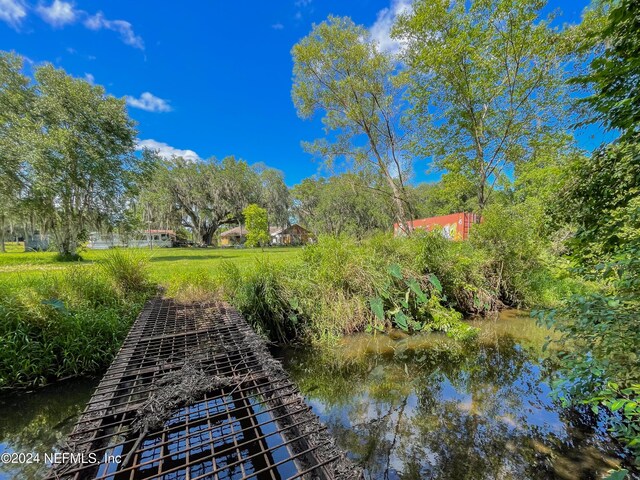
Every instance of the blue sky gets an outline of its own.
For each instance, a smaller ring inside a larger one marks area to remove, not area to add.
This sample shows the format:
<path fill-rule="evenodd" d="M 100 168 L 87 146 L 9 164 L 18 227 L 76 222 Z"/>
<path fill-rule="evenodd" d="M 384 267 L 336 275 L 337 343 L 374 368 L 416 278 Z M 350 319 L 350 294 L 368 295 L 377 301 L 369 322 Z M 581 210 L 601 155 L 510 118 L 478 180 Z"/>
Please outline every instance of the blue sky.
<path fill-rule="evenodd" d="M 0 49 L 15 51 L 34 63 L 50 62 L 75 76 L 103 85 L 111 95 L 128 98 L 130 116 L 137 120 L 140 144 L 161 149 L 166 154 L 174 153 L 203 158 L 234 155 L 253 163 L 261 162 L 284 171 L 287 184 L 292 185 L 317 172 L 319 166 L 300 146 L 301 140 L 312 140 L 323 135 L 320 120 L 304 121 L 298 118 L 290 97 L 292 66 L 290 51 L 293 45 L 310 31 L 312 23 L 322 21 L 330 14 L 351 16 L 356 23 L 365 25 L 384 44 L 389 25 L 395 13 L 411 0 L 274 0 L 270 1 L 184 0 L 180 2 L 115 0 L 105 1 L 0 0 Z M 577 22 L 588 0 L 551 0 L 548 9 L 562 9 L 562 21 Z M 600 141 L 587 131 L 578 140 L 587 149 Z M 416 178 L 424 181 L 426 164 L 417 164 Z"/>

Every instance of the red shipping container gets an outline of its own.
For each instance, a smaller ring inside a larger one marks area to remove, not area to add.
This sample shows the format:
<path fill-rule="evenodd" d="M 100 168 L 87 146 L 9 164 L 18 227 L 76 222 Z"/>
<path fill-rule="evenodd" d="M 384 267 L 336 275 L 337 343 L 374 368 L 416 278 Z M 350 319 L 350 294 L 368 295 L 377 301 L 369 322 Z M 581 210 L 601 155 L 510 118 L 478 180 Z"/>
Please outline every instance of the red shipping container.
<path fill-rule="evenodd" d="M 469 212 L 461 212 L 447 215 L 414 220 L 408 222 L 409 228 L 413 230 L 424 229 L 422 230 L 430 231 L 437 227 L 441 229 L 444 237 L 453 240 L 464 240 L 468 239 L 471 225 L 480 221 L 480 216 Z M 398 223 L 394 223 L 394 236 L 401 236 L 405 233 Z"/>

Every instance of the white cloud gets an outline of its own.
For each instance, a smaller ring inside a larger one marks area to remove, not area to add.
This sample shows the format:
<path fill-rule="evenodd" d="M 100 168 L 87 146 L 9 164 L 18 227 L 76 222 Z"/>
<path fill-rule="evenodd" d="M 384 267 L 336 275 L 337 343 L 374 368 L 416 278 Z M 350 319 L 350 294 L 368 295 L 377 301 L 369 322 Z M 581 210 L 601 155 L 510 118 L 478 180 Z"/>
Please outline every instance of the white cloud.
<path fill-rule="evenodd" d="M 191 150 L 185 150 L 177 149 L 165 143 L 150 139 L 145 140 L 138 140 L 136 147 L 136 150 L 140 151 L 146 148 L 152 150 L 157 151 L 160 156 L 166 159 L 171 159 L 174 157 L 180 157 L 193 162 L 200 160 L 198 154 Z"/>
<path fill-rule="evenodd" d="M 95 77 L 90 73 L 85 73 L 84 78 L 86 81 L 92 85 L 96 84 L 95 83 Z"/>
<path fill-rule="evenodd" d="M 401 14 L 410 12 L 412 8 L 412 0 L 391 0 L 390 6 L 379 11 L 375 22 L 369 30 L 372 38 L 377 44 L 380 51 L 395 55 L 402 51 L 403 47 L 401 43 L 390 36 L 393 25 L 397 17 Z"/>
<path fill-rule="evenodd" d="M 5 22 L 16 29 L 27 15 L 27 8 L 25 4 L 22 0 L 0 0 L 0 20 Z"/>
<path fill-rule="evenodd" d="M 55 0 L 48 6 L 41 2 L 34 10 L 46 22 L 55 27 L 62 27 L 82 18 L 84 26 L 92 30 L 106 29 L 119 33 L 121 40 L 126 44 L 144 50 L 144 43 L 142 37 L 135 34 L 131 23 L 124 20 L 108 20 L 100 10 L 94 16 L 85 11 L 75 8 L 74 3 L 63 0 Z M 15 28 L 19 27 L 21 23 L 28 13 L 29 8 L 24 0 L 0 0 L 0 19 Z"/>
<path fill-rule="evenodd" d="M 131 23 L 123 20 L 110 20 L 105 17 L 103 13 L 100 11 L 94 15 L 90 16 L 85 19 L 84 24 L 88 29 L 95 30 L 106 29 L 119 33 L 122 41 L 126 44 L 144 50 L 144 43 L 141 37 L 134 33 Z"/>
<path fill-rule="evenodd" d="M 49 7 L 47 7 L 41 4 L 36 9 L 38 13 L 44 21 L 55 27 L 60 27 L 72 23 L 76 20 L 78 13 L 74 8 L 73 4 L 71 3 L 60 0 L 55 0 Z"/>
<path fill-rule="evenodd" d="M 275 30 L 280 30 L 284 29 L 284 25 L 281 23 L 280 22 L 273 24 L 271 27 Z"/>
<path fill-rule="evenodd" d="M 294 3 L 295 6 L 301 7 L 305 7 L 311 4 L 312 2 L 312 0 L 296 0 Z"/>
<path fill-rule="evenodd" d="M 149 92 L 143 92 L 139 98 L 137 98 L 130 96 L 125 96 L 126 102 L 129 106 L 151 112 L 167 112 L 172 110 L 172 109 L 167 100 L 157 97 Z"/>

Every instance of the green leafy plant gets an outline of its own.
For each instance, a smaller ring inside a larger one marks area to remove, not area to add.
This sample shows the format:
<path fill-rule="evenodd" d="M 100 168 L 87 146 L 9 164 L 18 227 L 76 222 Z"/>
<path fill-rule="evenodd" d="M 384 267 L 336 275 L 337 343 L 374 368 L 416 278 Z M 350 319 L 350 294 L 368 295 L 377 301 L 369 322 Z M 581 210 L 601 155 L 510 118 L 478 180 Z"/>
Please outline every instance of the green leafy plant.
<path fill-rule="evenodd" d="M 454 310 L 442 305 L 443 295 L 443 288 L 438 278 L 433 274 L 421 277 L 407 276 L 403 274 L 402 267 L 398 264 L 394 263 L 387 268 L 388 278 L 379 290 L 378 295 L 369 299 L 369 304 L 375 320 L 368 325 L 367 331 L 371 332 L 375 330 L 383 331 L 389 324 L 406 332 L 414 332 L 434 330 L 443 331 L 462 338 L 475 335 L 475 330 L 462 322 L 462 315 Z"/>

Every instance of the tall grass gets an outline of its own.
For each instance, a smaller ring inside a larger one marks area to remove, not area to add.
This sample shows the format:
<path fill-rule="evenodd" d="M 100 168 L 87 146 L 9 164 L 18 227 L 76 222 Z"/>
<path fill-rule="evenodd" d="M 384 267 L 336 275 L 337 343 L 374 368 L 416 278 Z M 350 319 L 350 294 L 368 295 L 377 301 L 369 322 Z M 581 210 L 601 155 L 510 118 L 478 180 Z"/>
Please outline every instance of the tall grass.
<path fill-rule="evenodd" d="M 406 314 L 415 310 L 414 305 L 403 306 L 416 294 L 405 287 L 410 284 L 423 286 L 426 296 L 419 310 L 420 318 L 408 319 L 402 316 L 401 321 L 423 330 L 439 330 L 464 337 L 472 333 L 461 321 L 463 315 L 488 314 L 506 306 L 531 307 L 555 302 L 559 296 L 580 288 L 572 278 L 559 276 L 544 257 L 546 250 L 535 243 L 531 235 L 518 236 L 517 231 L 523 224 L 510 227 L 501 220 L 489 222 L 478 231 L 471 242 L 452 242 L 443 238 L 439 232 L 417 233 L 409 238 L 397 238 L 383 234 L 362 240 L 345 237 L 321 237 L 316 244 L 304 247 L 300 261 L 287 264 L 259 260 L 245 270 L 229 263 L 211 280 L 225 297 L 239 308 L 256 329 L 279 341 L 297 334 L 315 341 L 332 341 L 345 334 L 381 327 L 380 314 L 374 315 L 372 299 L 380 299 L 386 311 L 381 325 L 394 326 L 394 310 L 401 309 Z M 508 229 L 509 246 L 497 245 L 497 234 Z M 389 274 L 392 264 L 397 268 L 395 280 Z"/>
<path fill-rule="evenodd" d="M 132 249 L 114 249 L 109 252 L 100 265 L 108 277 L 112 279 L 118 288 L 125 292 L 141 292 L 146 290 L 150 287 L 149 274 L 149 256 L 146 250 Z"/>
<path fill-rule="evenodd" d="M 59 378 L 97 373 L 108 365 L 120 346 L 131 324 L 153 291 L 145 271 L 146 264 L 143 260 L 113 254 L 105 263 L 104 267 L 96 265 L 75 265 L 59 271 L 45 272 L 37 276 L 11 275 L 0 286 L 0 389 L 43 385 Z M 116 263 L 123 269 L 116 271 L 113 267 Z"/>
<path fill-rule="evenodd" d="M 257 260 L 253 268 L 242 271 L 233 263 L 224 263 L 219 280 L 223 291 L 243 313 L 247 321 L 260 333 L 276 341 L 283 342 L 295 336 L 300 317 L 295 298 L 286 285 L 287 271 L 285 267 L 266 260 Z"/>

